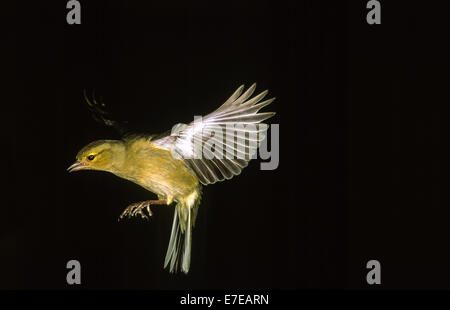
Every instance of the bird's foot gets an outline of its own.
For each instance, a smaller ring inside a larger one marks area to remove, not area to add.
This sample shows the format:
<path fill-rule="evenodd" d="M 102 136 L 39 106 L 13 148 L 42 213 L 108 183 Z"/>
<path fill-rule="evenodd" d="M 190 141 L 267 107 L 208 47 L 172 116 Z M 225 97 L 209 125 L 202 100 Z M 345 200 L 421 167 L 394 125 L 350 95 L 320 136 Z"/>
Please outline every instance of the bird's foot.
<path fill-rule="evenodd" d="M 122 213 L 119 218 L 119 221 L 125 217 L 130 217 L 134 216 L 139 215 L 144 219 L 149 219 L 149 216 L 152 216 L 152 212 L 150 208 L 150 201 L 144 201 L 140 202 L 134 203 L 127 207 Z M 147 214 L 143 211 L 146 210 Z"/>
<path fill-rule="evenodd" d="M 167 204 L 166 200 L 147 200 L 149 201 L 145 201 L 134 203 L 129 206 L 123 211 L 118 220 L 120 221 L 122 218 L 126 217 L 130 217 L 139 215 L 144 219 L 149 219 L 149 216 L 152 216 L 152 212 L 150 208 L 150 205 L 155 204 Z"/>

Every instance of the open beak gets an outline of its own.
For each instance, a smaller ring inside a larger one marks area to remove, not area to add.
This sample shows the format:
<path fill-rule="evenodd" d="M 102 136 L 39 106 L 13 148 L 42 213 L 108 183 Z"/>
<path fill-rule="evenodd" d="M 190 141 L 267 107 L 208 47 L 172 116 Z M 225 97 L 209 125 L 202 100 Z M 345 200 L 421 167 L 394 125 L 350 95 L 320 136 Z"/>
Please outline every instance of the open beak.
<path fill-rule="evenodd" d="M 79 161 L 77 161 L 71 165 L 67 170 L 68 172 L 72 172 L 80 170 L 87 168 L 87 165 Z"/>

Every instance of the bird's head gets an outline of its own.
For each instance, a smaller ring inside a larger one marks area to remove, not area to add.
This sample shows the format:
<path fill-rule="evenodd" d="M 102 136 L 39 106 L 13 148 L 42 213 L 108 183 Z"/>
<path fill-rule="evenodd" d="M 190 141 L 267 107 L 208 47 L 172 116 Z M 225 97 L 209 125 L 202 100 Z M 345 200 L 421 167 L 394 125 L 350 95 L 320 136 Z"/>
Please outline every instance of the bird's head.
<path fill-rule="evenodd" d="M 115 171 L 123 160 L 124 154 L 124 146 L 121 141 L 111 140 L 99 140 L 90 143 L 81 149 L 76 156 L 76 162 L 67 169 L 70 172 L 81 170 L 97 170 L 113 172 Z"/>

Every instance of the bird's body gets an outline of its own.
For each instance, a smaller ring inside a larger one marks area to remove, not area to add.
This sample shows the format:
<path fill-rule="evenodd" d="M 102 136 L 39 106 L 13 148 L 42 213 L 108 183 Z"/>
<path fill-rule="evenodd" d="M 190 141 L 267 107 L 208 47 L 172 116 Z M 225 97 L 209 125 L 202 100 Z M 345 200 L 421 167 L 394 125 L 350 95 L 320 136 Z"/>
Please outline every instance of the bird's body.
<path fill-rule="evenodd" d="M 148 135 L 126 135 L 120 140 L 101 140 L 90 143 L 77 153 L 77 161 L 68 170 L 73 171 L 85 169 L 107 171 L 133 182 L 158 195 L 158 200 L 151 200 L 130 205 L 122 214 L 121 218 L 125 215 L 139 215 L 146 217 L 144 210 L 151 216 L 150 204 L 175 204 L 175 209 L 171 235 L 164 265 L 169 266 L 171 273 L 179 269 L 187 274 L 190 265 L 192 232 L 201 198 L 202 186 L 229 179 L 241 172 L 256 151 L 268 126 L 260 122 L 274 115 L 272 112 L 258 113 L 261 108 L 271 103 L 275 98 L 258 103 L 267 93 L 267 91 L 249 99 L 255 88 L 255 84 L 242 94 L 243 85 L 218 109 L 204 118 L 201 124 L 192 123 L 188 125 L 180 124 L 174 127 L 171 133 L 157 137 Z M 99 118 L 108 126 L 116 126 L 116 122 L 105 118 L 105 112 L 100 110 L 88 101 L 91 108 L 95 108 Z M 203 147 L 204 157 L 194 157 L 192 150 L 199 142 Z M 226 152 L 227 156 L 221 157 L 218 149 Z M 245 156 L 237 157 L 229 156 L 231 153 Z M 234 133 L 239 136 L 235 141 Z M 231 127 L 233 134 L 228 131 Z"/>
<path fill-rule="evenodd" d="M 200 185 L 197 177 L 190 167 L 181 159 L 175 159 L 168 150 L 157 147 L 153 145 L 149 137 L 138 136 L 127 139 L 123 142 L 126 153 L 122 167 L 113 173 L 120 177 L 127 179 L 135 183 L 156 194 L 161 198 L 166 200 L 170 203 L 172 200 L 179 202 L 185 199 L 194 192 L 199 190 Z"/>

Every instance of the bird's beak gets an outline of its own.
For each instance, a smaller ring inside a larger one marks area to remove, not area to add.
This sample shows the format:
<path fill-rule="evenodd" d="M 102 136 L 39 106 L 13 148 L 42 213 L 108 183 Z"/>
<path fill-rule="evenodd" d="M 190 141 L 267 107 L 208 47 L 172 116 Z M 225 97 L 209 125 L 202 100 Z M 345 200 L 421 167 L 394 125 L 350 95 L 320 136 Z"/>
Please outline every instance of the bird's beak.
<path fill-rule="evenodd" d="M 68 172 L 72 172 L 80 170 L 87 168 L 87 165 L 79 161 L 77 161 L 71 165 L 67 170 Z"/>

